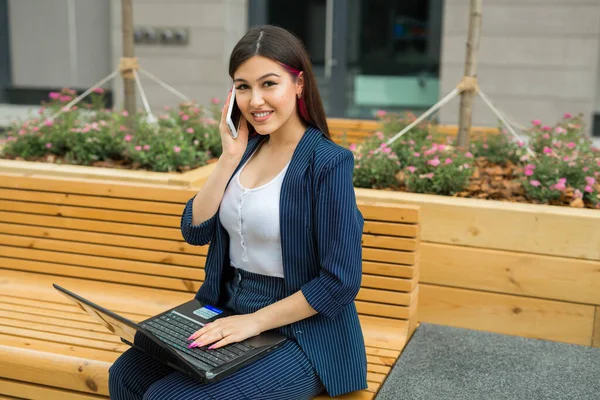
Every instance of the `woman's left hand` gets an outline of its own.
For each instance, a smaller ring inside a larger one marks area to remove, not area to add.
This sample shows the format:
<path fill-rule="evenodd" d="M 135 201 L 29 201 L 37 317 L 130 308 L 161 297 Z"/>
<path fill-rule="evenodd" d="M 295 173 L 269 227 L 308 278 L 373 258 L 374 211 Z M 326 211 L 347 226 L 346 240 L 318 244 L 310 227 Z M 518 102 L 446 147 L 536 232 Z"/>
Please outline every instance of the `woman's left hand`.
<path fill-rule="evenodd" d="M 232 343 L 240 342 L 246 339 L 260 334 L 261 330 L 256 317 L 251 314 L 245 314 L 243 315 L 236 315 L 219 319 L 215 322 L 209 323 L 189 337 L 188 341 L 194 340 L 187 348 L 202 347 L 212 344 L 208 349 L 216 349 Z"/>

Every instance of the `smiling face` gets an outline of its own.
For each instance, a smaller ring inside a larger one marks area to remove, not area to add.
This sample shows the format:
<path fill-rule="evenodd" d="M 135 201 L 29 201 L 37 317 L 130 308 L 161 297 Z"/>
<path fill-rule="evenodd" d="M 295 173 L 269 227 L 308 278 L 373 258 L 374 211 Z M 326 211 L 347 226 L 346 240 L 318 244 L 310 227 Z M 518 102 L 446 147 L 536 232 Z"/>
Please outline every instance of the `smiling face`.
<path fill-rule="evenodd" d="M 236 102 L 244 117 L 255 129 L 258 133 L 263 135 L 276 133 L 282 128 L 303 125 L 297 112 L 296 100 L 298 94 L 302 93 L 303 85 L 303 79 L 302 75 L 296 78 L 291 75 L 282 65 L 268 58 L 260 56 L 253 56 L 239 66 L 234 75 L 234 82 L 236 89 Z"/>

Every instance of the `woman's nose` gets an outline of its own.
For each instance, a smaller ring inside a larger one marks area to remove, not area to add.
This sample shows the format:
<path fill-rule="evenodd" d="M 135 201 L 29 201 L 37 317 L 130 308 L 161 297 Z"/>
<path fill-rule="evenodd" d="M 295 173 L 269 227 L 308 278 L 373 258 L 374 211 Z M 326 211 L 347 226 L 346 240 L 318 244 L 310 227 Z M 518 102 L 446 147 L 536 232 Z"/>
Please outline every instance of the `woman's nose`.
<path fill-rule="evenodd" d="M 257 108 L 263 105 L 264 104 L 264 100 L 261 92 L 259 91 L 253 91 L 251 100 L 250 105 L 253 108 Z"/>

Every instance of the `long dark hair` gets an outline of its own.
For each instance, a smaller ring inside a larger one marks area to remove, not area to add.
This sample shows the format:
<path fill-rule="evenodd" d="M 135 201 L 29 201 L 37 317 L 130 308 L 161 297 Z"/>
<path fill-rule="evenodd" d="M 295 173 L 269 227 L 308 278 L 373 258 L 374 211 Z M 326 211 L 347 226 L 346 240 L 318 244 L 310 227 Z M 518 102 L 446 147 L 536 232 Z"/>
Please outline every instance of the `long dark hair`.
<path fill-rule="evenodd" d="M 229 64 L 229 75 L 233 78 L 235 72 L 242 63 L 254 56 L 262 56 L 273 60 L 283 65 L 293 76 L 298 77 L 296 72 L 303 71 L 304 85 L 302 97 L 297 103 L 299 115 L 308 123 L 323 131 L 327 137 L 331 139 L 325 113 L 308 53 L 300 39 L 290 32 L 280 27 L 269 25 L 263 25 L 251 29 L 241 38 L 232 51 Z"/>

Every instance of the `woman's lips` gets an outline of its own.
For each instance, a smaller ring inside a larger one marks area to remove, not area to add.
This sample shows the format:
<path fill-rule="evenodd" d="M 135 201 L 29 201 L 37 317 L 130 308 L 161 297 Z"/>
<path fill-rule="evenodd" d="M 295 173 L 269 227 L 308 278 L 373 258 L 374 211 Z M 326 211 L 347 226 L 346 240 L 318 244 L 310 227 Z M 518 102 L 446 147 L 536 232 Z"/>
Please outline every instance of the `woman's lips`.
<path fill-rule="evenodd" d="M 268 120 L 273 113 L 273 111 L 269 111 L 267 112 L 262 112 L 254 113 L 256 112 L 251 113 L 253 118 L 255 122 L 264 122 Z"/>

